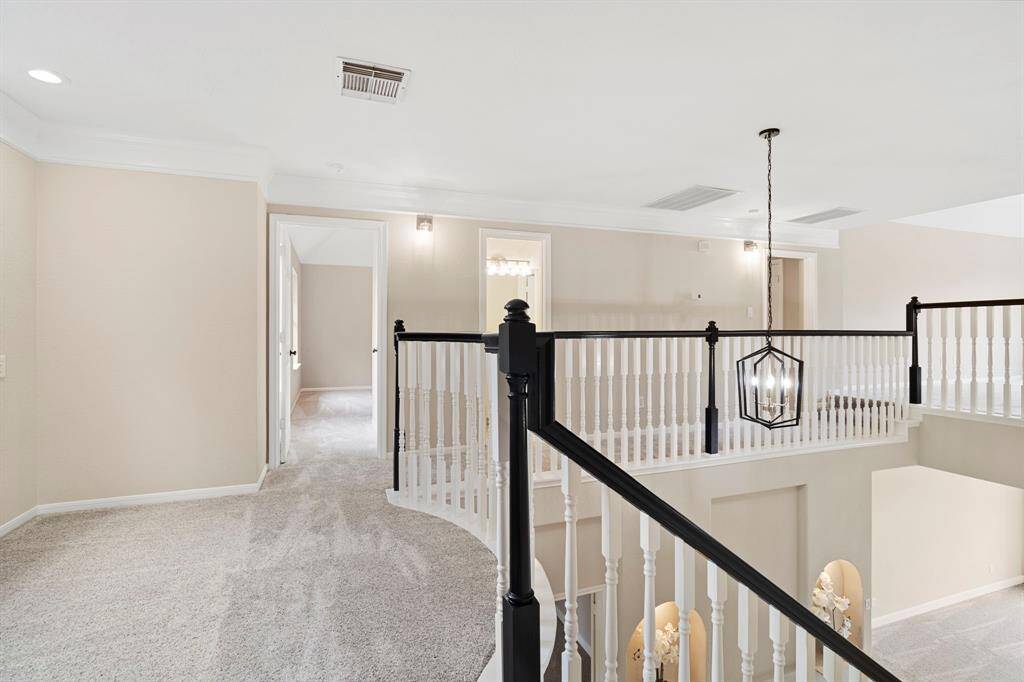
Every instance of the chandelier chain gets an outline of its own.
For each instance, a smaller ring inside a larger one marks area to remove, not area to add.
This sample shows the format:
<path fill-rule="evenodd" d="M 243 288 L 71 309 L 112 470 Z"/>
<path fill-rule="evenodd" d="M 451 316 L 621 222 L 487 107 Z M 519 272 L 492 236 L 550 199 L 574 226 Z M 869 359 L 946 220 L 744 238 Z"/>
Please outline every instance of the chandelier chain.
<path fill-rule="evenodd" d="M 767 176 L 767 195 L 768 199 L 767 210 L 767 228 L 768 232 L 767 253 L 767 307 L 767 330 L 766 339 L 771 345 L 773 322 L 772 285 L 773 281 L 773 273 L 772 208 L 772 134 L 767 136 L 768 151 Z"/>

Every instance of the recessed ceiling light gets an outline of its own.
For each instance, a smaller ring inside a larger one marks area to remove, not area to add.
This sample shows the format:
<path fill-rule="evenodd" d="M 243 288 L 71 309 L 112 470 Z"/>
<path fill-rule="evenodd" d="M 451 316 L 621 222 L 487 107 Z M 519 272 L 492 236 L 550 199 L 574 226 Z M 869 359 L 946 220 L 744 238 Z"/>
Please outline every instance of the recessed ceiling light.
<path fill-rule="evenodd" d="M 33 69 L 28 71 L 29 76 L 38 81 L 48 84 L 59 84 L 63 83 L 63 78 L 56 74 L 48 70 L 42 69 Z"/>

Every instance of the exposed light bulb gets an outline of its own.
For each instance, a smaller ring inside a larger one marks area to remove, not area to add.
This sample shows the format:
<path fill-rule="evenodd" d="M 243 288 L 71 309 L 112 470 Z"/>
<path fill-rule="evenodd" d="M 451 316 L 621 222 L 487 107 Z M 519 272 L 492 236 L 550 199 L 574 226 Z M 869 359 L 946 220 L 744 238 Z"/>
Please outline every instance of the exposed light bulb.
<path fill-rule="evenodd" d="M 765 387 L 770 390 L 774 388 L 775 384 L 775 379 L 773 375 L 769 374 L 765 380 Z"/>

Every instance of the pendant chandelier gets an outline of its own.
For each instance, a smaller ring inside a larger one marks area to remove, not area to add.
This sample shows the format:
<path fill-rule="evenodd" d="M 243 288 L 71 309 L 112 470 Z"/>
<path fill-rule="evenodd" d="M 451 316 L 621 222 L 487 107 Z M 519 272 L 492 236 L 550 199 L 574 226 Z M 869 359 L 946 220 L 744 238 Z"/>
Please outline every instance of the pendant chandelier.
<path fill-rule="evenodd" d="M 773 346 L 772 339 L 772 272 L 773 268 L 772 233 L 772 139 L 780 134 L 780 129 L 770 128 L 760 131 L 759 136 L 767 141 L 767 186 L 768 190 L 767 223 L 768 234 L 767 253 L 767 316 L 766 345 L 737 361 L 737 374 L 740 415 L 743 419 L 757 423 L 769 429 L 790 427 L 799 425 L 802 402 L 803 361 Z"/>

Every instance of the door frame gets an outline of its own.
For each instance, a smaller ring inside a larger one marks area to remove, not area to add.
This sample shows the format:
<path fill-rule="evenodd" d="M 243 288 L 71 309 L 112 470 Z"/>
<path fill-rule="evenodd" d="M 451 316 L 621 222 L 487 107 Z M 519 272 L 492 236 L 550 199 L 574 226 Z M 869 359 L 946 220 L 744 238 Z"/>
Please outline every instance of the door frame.
<path fill-rule="evenodd" d="M 267 365 L 268 371 L 268 469 L 275 469 L 285 460 L 290 419 L 291 364 L 290 357 L 284 349 L 285 335 L 283 305 L 290 305 L 291 284 L 290 272 L 291 244 L 288 234 L 289 227 L 307 227 L 370 230 L 374 232 L 375 252 L 372 279 L 372 349 L 371 391 L 373 398 L 373 416 L 378 458 L 385 458 L 387 450 L 387 360 L 390 347 L 387 314 L 387 266 L 388 260 L 387 221 L 319 217 L 271 213 L 270 218 L 270 231 L 268 244 L 269 277 Z M 285 415 L 285 395 L 289 406 Z"/>
<path fill-rule="evenodd" d="M 804 251 L 780 250 L 773 248 L 773 257 L 801 260 L 803 265 L 802 277 L 803 281 L 803 290 L 802 294 L 804 313 L 804 329 L 816 329 L 818 322 L 818 280 L 817 253 Z M 767 262 L 768 258 L 767 249 L 762 249 L 763 256 L 760 260 L 761 267 L 762 297 L 762 325 L 766 328 L 768 315 L 767 302 Z"/>
<path fill-rule="evenodd" d="M 487 249 L 487 238 L 541 242 L 541 261 L 543 298 L 541 310 L 544 324 L 537 329 L 551 328 L 551 233 L 503 229 L 497 228 L 479 228 L 479 250 L 478 267 L 479 289 L 479 327 L 481 331 L 487 331 L 486 309 L 487 276 L 486 271 Z"/>

